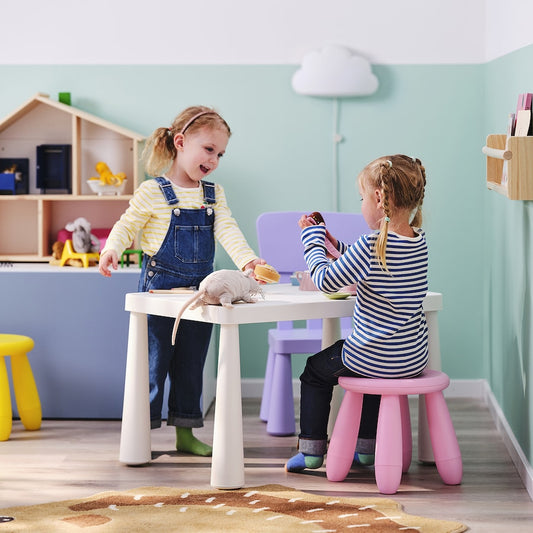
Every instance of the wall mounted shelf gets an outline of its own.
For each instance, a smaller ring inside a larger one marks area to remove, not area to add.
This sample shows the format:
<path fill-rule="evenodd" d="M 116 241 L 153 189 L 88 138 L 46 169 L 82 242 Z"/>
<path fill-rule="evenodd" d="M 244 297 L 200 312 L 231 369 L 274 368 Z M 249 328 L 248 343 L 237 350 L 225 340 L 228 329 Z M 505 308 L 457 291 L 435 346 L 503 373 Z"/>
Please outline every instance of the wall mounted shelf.
<path fill-rule="evenodd" d="M 507 135 L 493 134 L 487 137 L 486 145 L 482 150 L 487 157 L 486 177 L 487 187 L 513 200 L 533 200 L 533 136 L 521 137 L 512 136 L 507 139 Z M 502 179 L 505 164 L 506 168 L 507 180 Z"/>

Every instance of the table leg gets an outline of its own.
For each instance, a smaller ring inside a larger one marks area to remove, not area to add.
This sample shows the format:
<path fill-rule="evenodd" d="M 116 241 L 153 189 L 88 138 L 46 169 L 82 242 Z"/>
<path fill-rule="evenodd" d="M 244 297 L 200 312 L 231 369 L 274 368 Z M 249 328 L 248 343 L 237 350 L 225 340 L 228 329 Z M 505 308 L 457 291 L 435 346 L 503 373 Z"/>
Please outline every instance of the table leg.
<path fill-rule="evenodd" d="M 424 399 L 419 397 L 418 406 L 419 411 L 418 414 L 419 419 L 418 428 L 418 456 L 420 462 L 427 463 L 435 463 L 427 420 L 426 405 Z M 440 346 L 437 311 L 425 312 L 428 329 L 428 344 L 429 356 L 428 369 L 441 371 L 441 363 Z"/>
<path fill-rule="evenodd" d="M 147 317 L 144 313 L 131 312 L 130 314 L 125 382 L 123 410 L 119 458 L 120 462 L 130 465 L 136 465 L 148 463 L 151 459 L 150 413 L 149 404 L 148 342 L 147 337 Z"/>
<path fill-rule="evenodd" d="M 322 343 L 322 349 L 330 346 L 341 338 L 340 318 L 328 318 L 323 320 Z M 343 396 L 343 389 L 336 385 L 333 390 L 333 394 L 330 409 L 330 414 L 328 424 L 328 434 L 330 437 L 333 433 L 333 430 L 338 412 L 339 411 Z"/>
<path fill-rule="evenodd" d="M 211 484 L 214 488 L 223 489 L 236 489 L 244 486 L 244 462 L 243 439 L 239 340 L 239 332 L 238 325 L 222 324 L 220 328 L 219 354 L 214 423 L 212 464 L 211 475 Z"/>

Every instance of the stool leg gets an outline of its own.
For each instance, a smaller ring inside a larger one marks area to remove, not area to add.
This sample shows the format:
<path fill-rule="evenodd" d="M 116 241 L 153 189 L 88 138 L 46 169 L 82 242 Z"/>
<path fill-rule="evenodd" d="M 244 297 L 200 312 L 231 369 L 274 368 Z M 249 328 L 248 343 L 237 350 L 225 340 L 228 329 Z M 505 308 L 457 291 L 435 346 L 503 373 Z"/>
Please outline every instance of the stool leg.
<path fill-rule="evenodd" d="M 269 412 L 267 426 L 267 433 L 276 436 L 294 435 L 295 431 L 294 400 L 292 390 L 292 377 L 291 354 L 287 354 L 275 353 Z"/>
<path fill-rule="evenodd" d="M 402 472 L 404 473 L 408 472 L 411 463 L 412 455 L 412 432 L 409 407 L 408 395 L 400 396 L 401 426 L 402 424 Z"/>
<path fill-rule="evenodd" d="M 429 430 L 436 464 L 439 474 L 445 484 L 452 485 L 460 484 L 462 479 L 462 459 L 455 432 L 449 412 L 443 395 L 440 391 L 434 393 L 426 394 L 425 399 L 428 421 Z"/>
<path fill-rule="evenodd" d="M 21 420 L 24 426 L 27 430 L 38 430 L 41 426 L 42 416 L 40 400 L 30 364 L 26 354 L 11 355 L 11 363 L 14 389 L 18 412 Z"/>
<path fill-rule="evenodd" d="M 271 348 L 269 348 L 266 367 L 264 384 L 261 404 L 260 411 L 260 419 L 265 422 L 269 421 L 268 420 L 268 413 L 269 413 L 273 374 L 274 366 L 274 360 L 275 356 Z"/>
<path fill-rule="evenodd" d="M 378 420 L 376 443 L 375 472 L 376 481 L 379 491 L 384 494 L 392 494 L 396 493 L 401 481 L 402 471 L 402 422 L 400 404 L 400 398 L 396 395 L 382 395 Z"/>
<path fill-rule="evenodd" d="M 9 439 L 12 427 L 12 409 L 8 376 L 4 357 L 0 355 L 0 441 L 5 441 Z"/>
<path fill-rule="evenodd" d="M 332 435 L 327 453 L 326 472 L 328 480 L 333 481 L 341 481 L 345 479 L 353 462 L 359 429 L 363 399 L 363 395 L 349 391 L 345 391 L 344 397 L 340 407 Z"/>

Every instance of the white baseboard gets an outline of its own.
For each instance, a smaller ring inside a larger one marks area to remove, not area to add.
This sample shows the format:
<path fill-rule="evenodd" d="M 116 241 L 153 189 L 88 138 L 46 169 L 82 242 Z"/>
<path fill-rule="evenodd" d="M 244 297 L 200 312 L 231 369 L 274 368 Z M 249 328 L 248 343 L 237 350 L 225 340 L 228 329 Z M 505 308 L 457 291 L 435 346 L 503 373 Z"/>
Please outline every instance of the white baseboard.
<path fill-rule="evenodd" d="M 487 405 L 499 432 L 503 439 L 514 464 L 531 499 L 533 500 L 533 468 L 529 463 L 521 447 L 515 437 L 497 401 L 493 394 L 487 381 L 483 379 L 475 380 L 451 380 L 450 385 L 444 392 L 446 398 L 471 398 L 482 400 Z M 259 378 L 242 379 L 242 398 L 261 398 L 264 380 Z M 298 399 L 300 392 L 300 384 L 298 379 L 293 379 L 293 396 Z"/>
<path fill-rule="evenodd" d="M 529 463 L 521 447 L 515 437 L 502 411 L 487 382 L 485 382 L 485 402 L 489 409 L 496 424 L 498 431 L 502 437 L 515 466 L 530 497 L 533 501 L 533 468 Z"/>

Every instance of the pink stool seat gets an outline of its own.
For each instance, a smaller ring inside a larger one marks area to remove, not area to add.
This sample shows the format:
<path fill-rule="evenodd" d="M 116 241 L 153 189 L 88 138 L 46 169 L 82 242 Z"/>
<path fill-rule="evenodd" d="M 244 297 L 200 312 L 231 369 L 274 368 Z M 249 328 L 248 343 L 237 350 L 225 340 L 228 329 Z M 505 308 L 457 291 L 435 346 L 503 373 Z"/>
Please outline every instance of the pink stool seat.
<path fill-rule="evenodd" d="M 408 400 L 408 395 L 423 395 L 426 406 L 429 431 L 436 465 L 440 476 L 445 484 L 454 485 L 460 484 L 462 479 L 462 458 L 449 412 L 442 392 L 449 384 L 449 378 L 445 373 L 427 369 L 419 376 L 414 378 L 398 379 L 382 379 L 341 377 L 338 382 L 345 392 L 328 449 L 326 469 L 328 481 L 341 481 L 345 479 L 350 469 L 353 460 L 360 422 L 363 394 L 381 395 L 376 439 L 375 470 L 376 483 L 380 492 L 384 494 L 394 494 L 400 485 L 402 472 L 407 472 L 411 463 L 412 447 L 411 427 Z"/>

